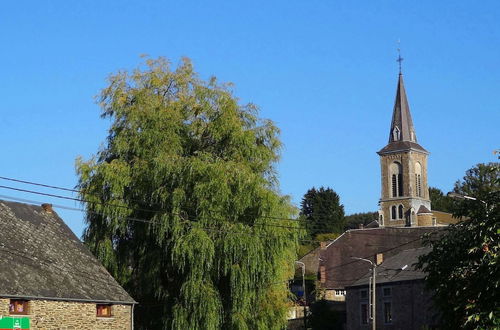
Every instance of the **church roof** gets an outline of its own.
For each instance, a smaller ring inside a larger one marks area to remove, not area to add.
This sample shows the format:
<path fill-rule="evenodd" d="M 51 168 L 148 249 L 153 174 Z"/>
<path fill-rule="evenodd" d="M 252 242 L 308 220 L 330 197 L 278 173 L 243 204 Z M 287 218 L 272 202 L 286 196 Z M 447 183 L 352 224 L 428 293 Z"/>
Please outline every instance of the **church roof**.
<path fill-rule="evenodd" d="M 428 152 L 418 144 L 416 134 L 413 123 L 407 98 L 403 80 L 403 76 L 400 72 L 399 76 L 395 102 L 394 106 L 388 143 L 384 148 L 379 151 L 379 153 L 388 153 L 405 150 L 412 149 L 423 152 Z"/>
<path fill-rule="evenodd" d="M 430 210 L 423 205 L 421 205 L 417 212 L 417 214 L 426 214 L 433 213 Z"/>

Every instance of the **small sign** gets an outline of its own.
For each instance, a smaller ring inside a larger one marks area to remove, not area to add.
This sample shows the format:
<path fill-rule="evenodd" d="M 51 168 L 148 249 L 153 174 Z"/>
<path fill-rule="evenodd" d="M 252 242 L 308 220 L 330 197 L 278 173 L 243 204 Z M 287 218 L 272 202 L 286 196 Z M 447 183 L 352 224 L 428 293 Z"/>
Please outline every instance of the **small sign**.
<path fill-rule="evenodd" d="M 0 316 L 0 330 L 11 330 L 15 329 L 18 330 L 29 330 L 30 328 L 30 319 L 26 317 L 4 317 Z"/>

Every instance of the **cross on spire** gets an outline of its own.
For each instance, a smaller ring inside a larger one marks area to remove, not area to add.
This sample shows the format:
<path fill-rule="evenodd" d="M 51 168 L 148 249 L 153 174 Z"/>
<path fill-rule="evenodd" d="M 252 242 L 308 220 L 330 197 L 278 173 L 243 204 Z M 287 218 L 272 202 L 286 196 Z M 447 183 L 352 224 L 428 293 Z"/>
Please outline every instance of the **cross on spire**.
<path fill-rule="evenodd" d="M 401 57 L 400 44 L 400 40 L 398 40 L 398 47 L 397 49 L 398 53 L 398 57 L 396 61 L 399 63 L 399 74 L 402 74 L 402 61 L 405 59 Z"/>

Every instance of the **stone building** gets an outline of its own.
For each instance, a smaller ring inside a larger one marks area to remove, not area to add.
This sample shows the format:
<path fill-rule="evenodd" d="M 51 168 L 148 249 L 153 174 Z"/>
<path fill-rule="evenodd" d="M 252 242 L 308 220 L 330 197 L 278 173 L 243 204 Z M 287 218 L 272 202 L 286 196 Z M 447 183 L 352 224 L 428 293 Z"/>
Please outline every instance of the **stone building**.
<path fill-rule="evenodd" d="M 422 247 L 423 235 L 438 232 L 444 227 L 383 227 L 367 229 L 360 229 L 348 230 L 336 239 L 325 245 L 320 254 L 319 261 L 318 275 L 320 288 L 325 299 L 331 301 L 345 302 L 346 287 L 351 285 L 366 274 L 366 263 L 355 259 L 356 258 L 365 258 L 376 262 L 376 256 L 382 254 L 386 257 L 390 257 L 395 255 L 406 249 L 417 248 Z"/>
<path fill-rule="evenodd" d="M 73 233 L 53 210 L 50 204 L 39 206 L 4 201 L 0 201 L 0 320 L 19 318 L 30 323 L 29 329 L 44 329 L 128 330 L 133 328 L 133 307 L 135 302 Z"/>
<path fill-rule="evenodd" d="M 415 268 L 414 264 L 418 261 L 419 256 L 428 252 L 428 248 L 418 248 L 405 250 L 383 261 L 383 257 L 378 258 L 381 263 L 377 266 L 376 283 L 376 313 L 375 317 L 377 329 L 401 329 L 410 330 L 431 329 L 438 326 L 439 316 L 433 306 L 431 293 L 426 291 L 424 283 L 425 273 Z M 372 273 L 367 271 L 364 276 L 346 288 L 346 304 L 347 316 L 346 329 L 350 330 L 359 329 L 371 329 L 371 291 L 368 287 Z M 365 262 L 365 271 L 372 267 Z"/>
<path fill-rule="evenodd" d="M 413 123 L 403 81 L 403 76 L 400 72 L 398 82 L 395 103 L 393 111 L 388 144 L 378 152 L 381 166 L 381 193 L 379 215 L 379 225 L 384 226 L 429 226 L 436 225 L 431 209 L 427 179 L 427 165 L 428 151 L 418 144 L 416 133 Z"/>

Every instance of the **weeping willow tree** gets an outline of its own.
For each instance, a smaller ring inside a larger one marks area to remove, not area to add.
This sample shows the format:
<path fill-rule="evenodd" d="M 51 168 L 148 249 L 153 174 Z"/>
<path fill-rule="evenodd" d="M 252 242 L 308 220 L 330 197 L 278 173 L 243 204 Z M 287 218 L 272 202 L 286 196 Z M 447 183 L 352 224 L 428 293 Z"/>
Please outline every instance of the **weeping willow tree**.
<path fill-rule="evenodd" d="M 293 265 L 299 232 L 293 221 L 279 219 L 290 218 L 295 212 L 287 199 L 279 194 L 275 168 L 281 146 L 278 129 L 271 121 L 259 119 L 257 108 L 251 104 L 241 105 L 233 95 L 230 85 L 218 83 L 214 77 L 204 82 L 194 71 L 190 61 L 186 58 L 175 69 L 165 58 L 149 59 L 134 72 L 120 72 L 110 77 L 109 86 L 98 95 L 103 118 L 110 119 L 109 135 L 103 147 L 89 160 L 77 159 L 80 195 L 87 203 L 85 242 L 111 273 L 139 303 L 136 313 L 136 326 L 141 329 L 282 329 L 286 321 L 288 291 L 287 279 L 293 276 Z"/>

